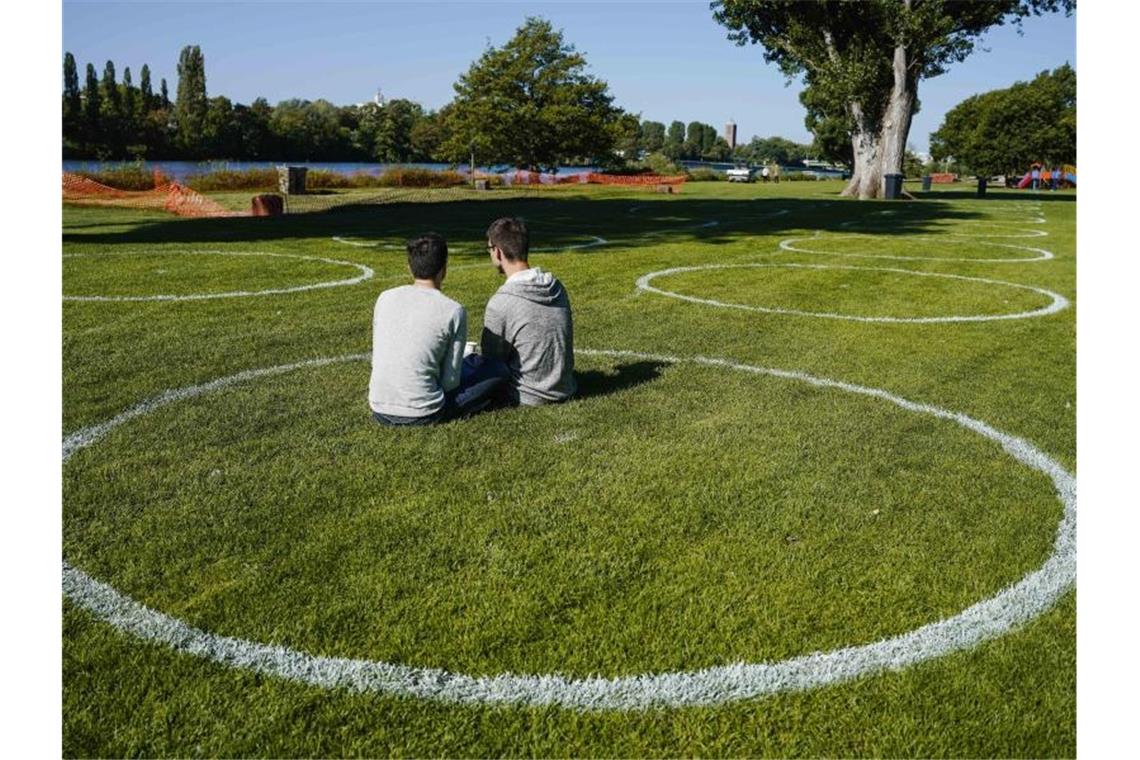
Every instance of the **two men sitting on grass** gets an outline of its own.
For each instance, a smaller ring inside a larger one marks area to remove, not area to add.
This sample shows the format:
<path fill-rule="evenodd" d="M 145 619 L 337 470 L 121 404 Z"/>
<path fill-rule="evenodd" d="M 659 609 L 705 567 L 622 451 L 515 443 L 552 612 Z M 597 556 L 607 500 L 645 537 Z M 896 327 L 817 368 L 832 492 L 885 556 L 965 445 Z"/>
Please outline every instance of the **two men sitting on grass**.
<path fill-rule="evenodd" d="M 467 337 L 467 321 L 465 307 L 441 293 L 447 267 L 447 245 L 443 238 L 433 233 L 408 242 L 408 261 L 414 283 L 384 291 L 377 300 L 373 320 L 373 358 L 368 400 L 376 421 L 389 425 L 424 425 L 469 416 L 494 405 L 538 405 L 563 401 L 574 394 L 572 317 L 567 292 L 553 275 L 528 264 L 529 238 L 523 221 L 506 217 L 495 221 L 486 233 L 490 260 L 507 279 L 487 304 L 481 343 L 482 354 L 463 355 Z"/>

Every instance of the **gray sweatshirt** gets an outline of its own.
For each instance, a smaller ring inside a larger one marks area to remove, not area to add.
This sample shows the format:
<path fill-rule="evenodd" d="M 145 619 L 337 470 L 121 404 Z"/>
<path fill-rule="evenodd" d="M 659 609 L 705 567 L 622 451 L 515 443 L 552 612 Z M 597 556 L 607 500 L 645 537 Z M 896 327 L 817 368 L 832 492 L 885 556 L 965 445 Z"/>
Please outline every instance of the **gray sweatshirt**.
<path fill-rule="evenodd" d="M 460 381 L 460 370 L 467 333 L 467 317 L 463 307 L 437 290 L 413 285 L 407 285 L 384 291 L 379 297 L 374 308 L 372 368 L 369 390 L 370 408 L 378 413 L 404 417 L 424 417 L 444 407 L 445 393 L 457 387 Z"/>
<path fill-rule="evenodd" d="M 537 405 L 565 400 L 578 390 L 574 376 L 573 329 L 570 302 L 565 289 L 553 275 L 536 267 L 519 272 L 509 277 L 487 303 L 481 345 L 483 357 L 501 359 L 509 367 L 512 386 L 516 389 L 520 404 Z"/>

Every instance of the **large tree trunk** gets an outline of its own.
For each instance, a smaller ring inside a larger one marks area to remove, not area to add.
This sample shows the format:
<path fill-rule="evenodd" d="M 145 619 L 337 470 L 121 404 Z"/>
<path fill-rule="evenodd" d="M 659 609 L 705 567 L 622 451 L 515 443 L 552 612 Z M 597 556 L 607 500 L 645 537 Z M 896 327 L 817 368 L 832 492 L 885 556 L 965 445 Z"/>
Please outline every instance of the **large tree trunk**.
<path fill-rule="evenodd" d="M 881 189 L 881 169 L 880 135 L 867 118 L 860 104 L 856 102 L 848 106 L 856 126 L 852 133 L 852 143 L 854 159 L 853 174 L 848 184 L 842 192 L 841 196 L 856 196 L 861 199 L 878 197 Z"/>
<path fill-rule="evenodd" d="M 891 93 L 883 115 L 880 143 L 881 149 L 881 172 L 886 173 L 901 173 L 905 157 L 906 143 L 910 128 L 915 100 L 916 80 L 911 74 L 909 65 L 910 61 L 905 46 L 900 45 L 895 47 L 893 61 L 893 69 L 894 81 Z"/>
<path fill-rule="evenodd" d="M 878 121 L 879 128 L 873 130 L 859 103 L 852 103 L 849 107 L 856 126 L 852 134 L 855 163 L 852 178 L 841 195 L 847 196 L 857 195 L 861 199 L 879 198 L 883 193 L 883 175 L 889 173 L 901 174 L 916 96 L 917 80 L 911 68 L 912 61 L 905 45 L 896 45 L 893 56 L 893 83 L 889 98 Z"/>

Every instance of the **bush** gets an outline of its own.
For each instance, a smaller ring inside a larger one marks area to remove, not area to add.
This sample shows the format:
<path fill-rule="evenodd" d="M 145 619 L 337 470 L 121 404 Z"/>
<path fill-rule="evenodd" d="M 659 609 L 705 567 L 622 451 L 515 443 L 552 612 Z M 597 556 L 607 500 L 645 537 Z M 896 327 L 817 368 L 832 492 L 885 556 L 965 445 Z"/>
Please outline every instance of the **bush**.
<path fill-rule="evenodd" d="M 276 191 L 278 187 L 278 175 L 276 169 L 272 168 L 238 170 L 218 169 L 187 177 L 184 184 L 192 189 L 201 192 L 214 191 L 256 190 L 263 191 Z"/>
<path fill-rule="evenodd" d="M 386 171 L 378 179 L 378 185 L 385 187 L 407 187 L 422 188 L 462 186 L 470 182 L 467 177 L 453 170 L 440 171 L 418 168 L 408 168 L 396 167 Z"/>
<path fill-rule="evenodd" d="M 685 170 L 662 153 L 650 153 L 646 157 L 639 165 L 653 174 L 665 176 L 676 176 L 686 174 Z"/>
<path fill-rule="evenodd" d="M 144 191 L 153 189 L 155 185 L 152 171 L 146 168 L 142 163 L 115 168 L 102 168 L 97 171 L 82 170 L 74 173 L 76 174 L 112 188 L 129 191 Z"/>
<path fill-rule="evenodd" d="M 699 182 L 710 181 L 721 181 L 726 179 L 725 175 L 721 172 L 705 167 L 701 167 L 688 171 L 689 181 Z"/>

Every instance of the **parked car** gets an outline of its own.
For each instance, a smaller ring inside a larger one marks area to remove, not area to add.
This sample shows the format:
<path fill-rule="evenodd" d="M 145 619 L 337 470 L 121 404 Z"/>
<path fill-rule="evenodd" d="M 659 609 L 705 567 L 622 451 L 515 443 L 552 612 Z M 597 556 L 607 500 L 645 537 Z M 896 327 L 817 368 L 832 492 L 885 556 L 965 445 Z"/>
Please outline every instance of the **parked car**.
<path fill-rule="evenodd" d="M 746 167 L 739 166 L 726 171 L 726 175 L 729 182 L 753 182 L 755 179 L 755 174 L 753 169 Z"/>

